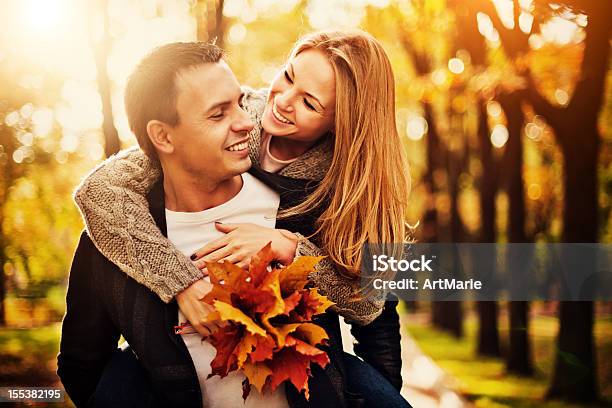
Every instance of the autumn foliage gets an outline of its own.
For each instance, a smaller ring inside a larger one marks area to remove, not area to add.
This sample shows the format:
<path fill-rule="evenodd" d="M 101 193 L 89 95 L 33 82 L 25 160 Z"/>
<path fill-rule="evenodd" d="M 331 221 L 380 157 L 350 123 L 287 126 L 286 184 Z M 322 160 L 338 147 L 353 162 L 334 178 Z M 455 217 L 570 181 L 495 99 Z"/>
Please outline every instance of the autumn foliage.
<path fill-rule="evenodd" d="M 243 396 L 247 398 L 251 384 L 261 393 L 272 392 L 285 381 L 289 381 L 309 399 L 308 380 L 311 370 L 311 364 L 315 363 L 323 368 L 330 362 L 327 354 L 316 346 L 325 344 L 328 338 L 324 329 L 312 322 L 313 317 L 326 311 L 333 303 L 312 288 L 305 288 L 308 274 L 320 260 L 320 257 L 300 257 L 285 268 L 268 268 L 273 259 L 269 243 L 252 259 L 248 272 L 230 263 L 211 263 L 207 265 L 213 289 L 202 299 L 213 306 L 214 310 L 209 316 L 209 321 L 218 320 L 229 323 L 206 338 L 217 349 L 217 354 L 211 364 L 212 374 L 224 377 L 230 372 L 241 369 L 246 377 Z"/>

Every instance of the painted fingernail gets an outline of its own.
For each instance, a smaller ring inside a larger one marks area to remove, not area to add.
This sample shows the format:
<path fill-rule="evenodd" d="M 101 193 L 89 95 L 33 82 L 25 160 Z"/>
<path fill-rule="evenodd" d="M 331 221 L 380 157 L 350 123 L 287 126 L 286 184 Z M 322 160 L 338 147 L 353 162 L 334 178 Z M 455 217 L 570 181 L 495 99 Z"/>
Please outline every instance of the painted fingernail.
<path fill-rule="evenodd" d="M 215 224 L 221 224 L 221 225 L 224 223 L 216 221 Z"/>
<path fill-rule="evenodd" d="M 196 260 L 197 256 L 195 253 L 191 255 L 190 258 L 192 261 Z"/>

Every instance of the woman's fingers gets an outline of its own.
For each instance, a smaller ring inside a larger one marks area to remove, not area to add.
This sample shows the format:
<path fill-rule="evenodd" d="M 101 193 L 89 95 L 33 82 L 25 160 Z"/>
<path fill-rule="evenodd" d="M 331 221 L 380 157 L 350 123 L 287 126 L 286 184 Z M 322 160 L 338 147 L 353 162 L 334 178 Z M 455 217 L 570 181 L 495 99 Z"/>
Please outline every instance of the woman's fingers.
<path fill-rule="evenodd" d="M 215 222 L 215 228 L 219 231 L 224 233 L 228 233 L 242 226 L 243 226 L 243 224 L 235 223 L 225 223 Z"/>
<path fill-rule="evenodd" d="M 224 237 L 219 238 L 208 243 L 193 253 L 190 258 L 192 261 L 196 261 L 217 250 L 224 247 L 228 244 L 229 240 L 227 236 L 222 236 Z"/>
<path fill-rule="evenodd" d="M 228 245 L 216 250 L 202 258 L 201 258 L 197 265 L 200 269 L 200 265 L 206 266 L 206 262 L 217 262 L 223 259 L 232 254 L 234 250 Z"/>
<path fill-rule="evenodd" d="M 248 269 L 248 264 L 249 266 L 252 257 L 244 254 L 232 254 L 228 256 L 219 261 L 221 262 L 226 261 L 227 261 L 243 269 Z"/>

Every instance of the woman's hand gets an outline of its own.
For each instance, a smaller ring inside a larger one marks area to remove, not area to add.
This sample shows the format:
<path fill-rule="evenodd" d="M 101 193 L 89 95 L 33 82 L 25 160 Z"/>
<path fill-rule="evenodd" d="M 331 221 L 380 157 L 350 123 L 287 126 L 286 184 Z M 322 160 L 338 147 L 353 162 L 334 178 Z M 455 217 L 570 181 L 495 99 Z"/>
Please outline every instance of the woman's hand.
<path fill-rule="evenodd" d="M 298 239 L 296 235 L 286 230 L 268 228 L 249 223 L 239 224 L 227 224 L 215 223 L 215 227 L 226 235 L 216 240 L 210 242 L 194 253 L 191 258 L 200 269 L 204 269 L 207 262 L 216 262 L 226 260 L 243 268 L 248 268 L 252 256 L 258 252 L 270 242 L 275 260 L 285 265 L 291 263 L 294 258 Z"/>
<path fill-rule="evenodd" d="M 181 311 L 185 317 L 196 331 L 204 337 L 208 336 L 213 332 L 224 325 L 224 322 L 216 321 L 207 321 L 208 314 L 213 310 L 212 306 L 203 302 L 202 299 L 212 288 L 212 284 L 202 279 L 196 281 L 181 292 L 176 295 L 176 300 Z"/>

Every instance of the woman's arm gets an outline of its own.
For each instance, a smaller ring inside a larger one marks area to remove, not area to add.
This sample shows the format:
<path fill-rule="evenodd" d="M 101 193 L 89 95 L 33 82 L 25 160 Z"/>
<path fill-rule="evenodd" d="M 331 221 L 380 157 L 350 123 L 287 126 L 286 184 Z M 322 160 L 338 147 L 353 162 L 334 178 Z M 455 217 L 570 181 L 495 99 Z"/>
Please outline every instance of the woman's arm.
<path fill-rule="evenodd" d="M 337 272 L 329 258 L 325 258 L 315 267 L 315 271 L 310 274 L 309 277 L 314 286 L 318 288 L 320 292 L 336 304 L 330 309 L 341 315 L 350 323 L 360 325 L 367 325 L 376 319 L 381 313 L 385 304 L 384 293 L 378 293 L 365 296 L 360 292 L 361 284 L 360 280 L 352 279 L 345 277 Z M 313 243 L 300 234 L 295 234 L 299 237 L 296 252 L 296 256 L 325 256 L 325 253 Z"/>
<path fill-rule="evenodd" d="M 226 235 L 208 243 L 198 250 L 194 252 L 193 257 L 202 269 L 207 262 L 217 262 L 225 260 L 244 267 L 248 265 L 252 256 L 267 244 L 271 242 L 272 250 L 277 260 L 286 265 L 298 256 L 322 256 L 326 254 L 314 244 L 299 233 L 292 233 L 288 231 L 264 227 L 250 223 L 236 224 L 216 224 L 215 227 Z M 350 322 L 360 325 L 365 325 L 373 321 L 382 311 L 385 301 L 382 293 L 376 293 L 377 298 L 372 294 L 364 297 L 360 291 L 360 281 L 344 277 L 337 272 L 330 261 L 326 258 L 319 262 L 314 271 L 309 275 L 310 283 L 336 304 L 330 309 L 340 314 Z"/>
<path fill-rule="evenodd" d="M 402 364 L 401 353 L 401 345 L 400 322 L 399 315 L 397 311 L 398 299 L 395 295 L 389 294 L 382 313 L 371 323 L 364 326 L 352 325 L 351 332 L 357 341 L 354 348 L 356 354 L 380 372 L 397 390 L 401 390 L 403 383 L 401 375 Z"/>
<path fill-rule="evenodd" d="M 95 169 L 76 190 L 74 198 L 81 211 L 90 237 L 96 247 L 104 256 L 132 278 L 155 292 L 164 302 L 168 302 L 177 294 L 202 277 L 202 272 L 167 239 L 158 228 L 149 211 L 146 195 L 161 175 L 159 164 L 147 157 L 140 149 L 132 148 L 111 157 Z"/>

